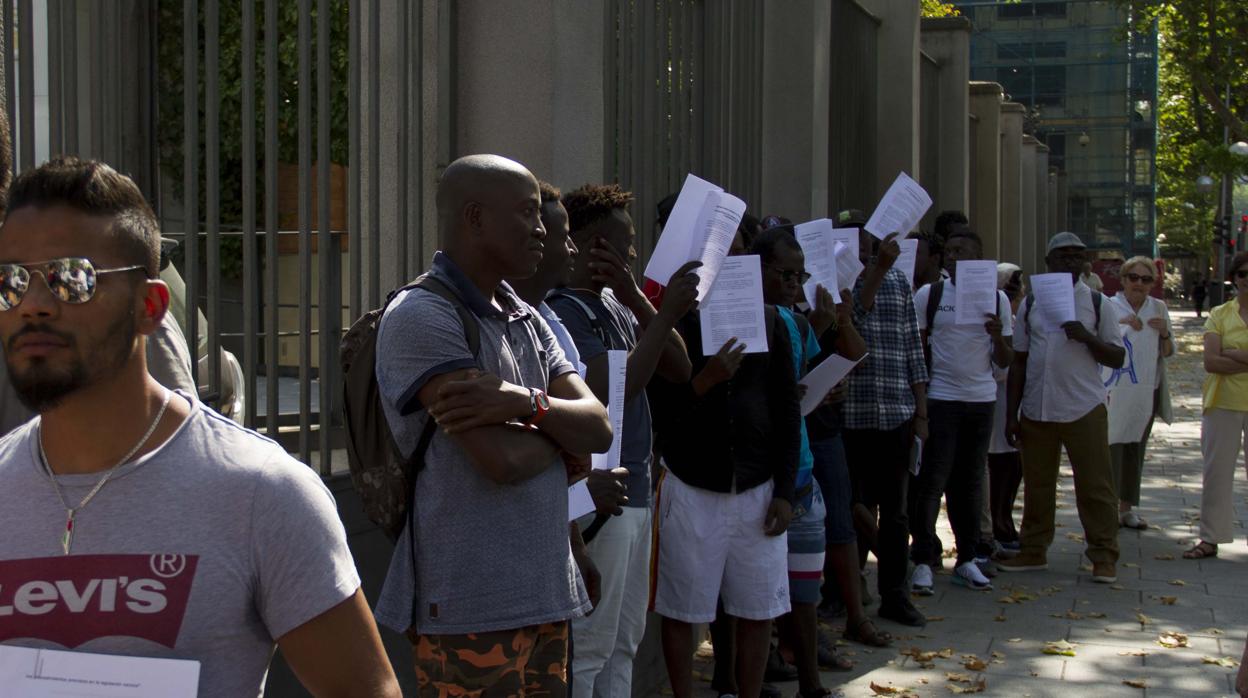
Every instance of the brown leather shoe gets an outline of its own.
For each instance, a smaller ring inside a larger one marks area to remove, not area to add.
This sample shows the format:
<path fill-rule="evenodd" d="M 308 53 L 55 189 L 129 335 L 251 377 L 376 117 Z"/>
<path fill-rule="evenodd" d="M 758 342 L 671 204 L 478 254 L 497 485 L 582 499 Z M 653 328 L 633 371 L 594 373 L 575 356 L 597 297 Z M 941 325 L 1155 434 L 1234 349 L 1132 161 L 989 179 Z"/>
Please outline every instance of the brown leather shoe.
<path fill-rule="evenodd" d="M 997 571 L 1006 573 L 1047 570 L 1048 566 L 1045 554 L 1032 551 L 1022 551 L 1013 558 L 997 562 Z"/>
<path fill-rule="evenodd" d="M 1116 564 L 1107 562 L 1093 563 L 1092 581 L 1098 583 L 1111 584 L 1117 582 Z"/>

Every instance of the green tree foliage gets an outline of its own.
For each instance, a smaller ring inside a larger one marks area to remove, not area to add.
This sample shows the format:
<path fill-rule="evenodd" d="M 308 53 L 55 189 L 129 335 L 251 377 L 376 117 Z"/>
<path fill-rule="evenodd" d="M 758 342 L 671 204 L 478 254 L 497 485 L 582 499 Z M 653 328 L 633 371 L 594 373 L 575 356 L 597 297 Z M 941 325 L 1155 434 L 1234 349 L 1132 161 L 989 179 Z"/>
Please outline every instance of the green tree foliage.
<path fill-rule="evenodd" d="M 242 2 L 227 2 L 219 4 L 219 57 L 220 209 L 218 213 L 223 230 L 241 228 L 242 197 Z M 183 193 L 184 153 L 184 112 L 183 3 L 179 0 L 158 0 L 158 65 L 159 105 L 158 136 L 161 165 L 180 197 Z M 293 0 L 281 0 L 278 9 L 278 135 L 277 162 L 298 163 L 298 4 Z M 348 163 L 348 0 L 330 0 L 330 99 L 331 161 L 340 164 Z M 256 212 L 262 217 L 264 160 L 271 155 L 264 151 L 264 79 L 264 2 L 255 2 L 255 122 L 250 126 L 256 135 Z M 204 190 L 204 126 L 205 120 L 203 3 L 199 6 L 199 118 L 200 208 L 201 224 L 205 213 Z M 311 20 L 310 51 L 312 71 L 311 100 L 313 161 L 317 153 L 316 136 L 316 14 L 314 6 Z"/>
<path fill-rule="evenodd" d="M 1223 128 L 1229 128 L 1232 141 L 1248 139 L 1245 117 L 1248 113 L 1248 14 L 1243 11 L 1242 0 L 1116 0 L 1129 11 L 1138 28 L 1146 28 L 1156 21 L 1159 34 L 1157 182 L 1157 228 L 1167 251 L 1209 252 L 1218 192 L 1199 194 L 1195 182 L 1202 173 L 1218 179 L 1225 174 L 1238 175 L 1248 171 L 1248 159 L 1229 154 L 1223 143 Z M 1231 96 L 1229 108 L 1224 102 L 1228 84 Z"/>
<path fill-rule="evenodd" d="M 949 3 L 941 0 L 921 0 L 921 15 L 924 17 L 941 17 L 958 16 L 959 13 L 956 7 Z"/>

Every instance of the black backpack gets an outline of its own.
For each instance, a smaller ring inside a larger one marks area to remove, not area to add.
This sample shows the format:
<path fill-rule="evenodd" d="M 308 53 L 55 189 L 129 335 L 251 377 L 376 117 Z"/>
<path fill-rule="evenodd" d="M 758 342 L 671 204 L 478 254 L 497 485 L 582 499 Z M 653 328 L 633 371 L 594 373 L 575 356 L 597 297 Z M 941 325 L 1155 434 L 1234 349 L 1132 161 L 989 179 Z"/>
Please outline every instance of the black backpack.
<path fill-rule="evenodd" d="M 436 429 L 436 421 L 427 418 L 415 449 L 409 458 L 403 458 L 384 413 L 382 399 L 375 373 L 378 328 L 385 310 L 400 292 L 417 289 L 433 293 L 446 300 L 454 307 L 463 325 L 468 346 L 475 358 L 480 347 L 480 329 L 477 319 L 454 292 L 441 281 L 426 274 L 390 293 L 382 307 L 366 313 L 354 322 L 340 343 L 340 364 L 344 379 L 343 392 L 344 419 L 349 470 L 354 485 L 361 498 L 366 515 L 394 542 L 410 519 L 416 477 L 424 465 L 424 457 Z"/>

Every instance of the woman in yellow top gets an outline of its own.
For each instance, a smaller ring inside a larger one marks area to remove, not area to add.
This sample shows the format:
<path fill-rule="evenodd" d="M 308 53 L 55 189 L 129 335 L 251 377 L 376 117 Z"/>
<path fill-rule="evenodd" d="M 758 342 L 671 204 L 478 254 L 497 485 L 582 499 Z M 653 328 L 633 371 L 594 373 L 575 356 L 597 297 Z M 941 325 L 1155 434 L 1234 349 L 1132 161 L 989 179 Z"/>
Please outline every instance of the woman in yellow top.
<path fill-rule="evenodd" d="M 1233 476 L 1242 445 L 1248 440 L 1248 252 L 1241 252 L 1232 259 L 1229 275 L 1236 289 L 1236 298 L 1211 310 L 1205 325 L 1204 346 L 1204 366 L 1208 374 L 1204 384 L 1202 428 L 1202 452 L 1204 463 L 1200 533 L 1200 542 L 1183 555 L 1190 560 L 1217 556 L 1217 544 L 1232 542 L 1234 537 Z"/>

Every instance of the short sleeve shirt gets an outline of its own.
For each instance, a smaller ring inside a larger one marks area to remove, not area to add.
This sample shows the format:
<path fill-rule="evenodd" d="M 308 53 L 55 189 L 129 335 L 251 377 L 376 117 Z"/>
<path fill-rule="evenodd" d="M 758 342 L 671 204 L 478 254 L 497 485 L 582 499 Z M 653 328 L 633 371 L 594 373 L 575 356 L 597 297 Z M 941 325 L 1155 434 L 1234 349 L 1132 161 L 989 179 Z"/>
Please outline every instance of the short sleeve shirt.
<path fill-rule="evenodd" d="M 200 661 L 200 696 L 260 696 L 277 639 L 350 598 L 360 584 L 334 500 L 318 476 L 274 443 L 227 420 L 185 394 L 178 395 L 192 405 L 190 415 L 170 439 L 154 451 L 121 467 L 76 518 L 71 556 L 63 555 L 60 538 L 66 515 L 43 465 L 38 443 L 39 421 L 33 419 L 0 442 L 0 577 L 0 643 L 29 647 Z M 100 474 L 57 476 L 66 500 L 79 502 L 99 480 Z"/>
<path fill-rule="evenodd" d="M 928 390 L 928 398 L 936 400 L 984 403 L 995 402 L 997 394 L 997 384 L 993 374 L 993 343 L 982 323 L 956 325 L 956 287 L 952 281 L 945 280 L 931 329 L 927 327 L 927 310 L 933 285 L 925 285 L 916 293 L 915 302 L 919 329 L 928 331 L 931 350 L 931 379 Z M 998 291 L 998 316 L 1002 319 L 1002 336 L 1012 336 L 1013 328 L 1008 299 L 1003 292 Z"/>
<path fill-rule="evenodd" d="M 1090 350 L 1081 343 L 1067 338 L 1064 330 L 1059 327 L 1046 330 L 1038 311 L 1029 317 L 1030 297 L 1020 307 L 1014 345 L 1015 350 L 1027 354 L 1026 375 L 1021 411 L 1022 415 L 1036 421 L 1067 423 L 1076 421 L 1107 400 L 1107 389 L 1101 377 L 1100 368 Z M 1100 320 L 1098 325 L 1090 288 L 1079 281 L 1074 288 L 1076 318 L 1091 332 L 1108 344 L 1123 347 L 1117 309 L 1114 304 L 1102 298 Z"/>
<path fill-rule="evenodd" d="M 415 545 L 407 528 L 401 533 L 375 612 L 379 622 L 401 633 L 414 624 L 420 634 L 463 634 L 513 629 L 582 616 L 590 607 L 569 546 L 566 470 L 557 456 L 543 472 L 519 484 L 498 485 L 482 475 L 463 449 L 439 430 L 425 453 L 425 466 L 415 483 Z M 426 290 L 415 289 L 399 294 L 386 309 L 378 332 L 376 371 L 385 414 L 401 453 L 412 454 L 429 414 L 417 398 L 421 388 L 437 375 L 475 366 L 514 384 L 546 391 L 557 376 L 573 372 L 548 324 L 503 282 L 494 292 L 503 310 L 494 307 L 443 252 L 436 253 L 430 273 L 453 289 L 479 322 L 480 347 L 476 356 L 470 351 L 460 317 L 450 302 Z"/>
<path fill-rule="evenodd" d="M 1205 378 L 1203 407 L 1205 411 L 1214 408 L 1243 411 L 1248 411 L 1248 373 L 1226 375 L 1209 373 Z M 1239 311 L 1240 299 L 1234 299 L 1214 308 L 1209 313 L 1204 328 L 1206 333 L 1217 334 L 1220 338 L 1224 349 L 1248 350 L 1248 330 Z"/>
<path fill-rule="evenodd" d="M 551 296 L 547 302 L 555 311 L 574 341 L 583 362 L 587 363 L 610 350 L 632 351 L 637 345 L 640 328 L 635 316 L 617 300 L 608 288 L 599 295 L 590 292 L 566 290 Z M 651 411 L 646 393 L 643 391 L 625 403 L 623 417 L 623 440 L 621 444 L 621 465 L 629 470 L 627 493 L 630 507 L 649 507 L 651 499 L 650 472 L 653 442 Z M 596 326 L 577 301 L 585 304 L 597 320 Z M 576 294 L 576 300 L 569 298 L 565 294 Z"/>
<path fill-rule="evenodd" d="M 810 367 L 809 362 L 820 353 L 820 345 L 812 330 L 808 330 L 804 338 L 791 310 L 777 306 L 777 310 L 787 330 L 793 355 L 795 378 L 799 381 Z M 799 491 L 809 483 L 813 476 L 814 457 L 809 444 L 809 439 L 805 418 L 800 424 L 800 453 L 795 483 L 795 488 Z"/>

